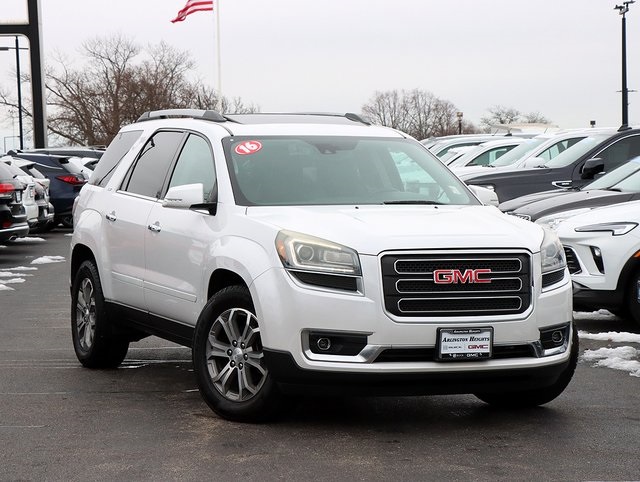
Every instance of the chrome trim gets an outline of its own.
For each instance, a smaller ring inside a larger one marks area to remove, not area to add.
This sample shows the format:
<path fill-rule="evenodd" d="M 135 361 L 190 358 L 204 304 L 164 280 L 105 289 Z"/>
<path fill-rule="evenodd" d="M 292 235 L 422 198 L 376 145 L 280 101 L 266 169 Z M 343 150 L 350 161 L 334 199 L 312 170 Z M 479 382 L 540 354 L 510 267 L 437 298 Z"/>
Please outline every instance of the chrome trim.
<path fill-rule="evenodd" d="M 522 262 L 519 258 L 486 258 L 482 257 L 470 258 L 429 258 L 427 253 L 425 254 L 426 258 L 417 258 L 399 259 L 394 262 L 394 271 L 398 274 L 432 274 L 434 271 L 426 271 L 422 272 L 418 271 L 413 271 L 409 272 L 405 271 L 399 271 L 396 265 L 400 262 L 440 262 L 463 261 L 469 261 L 476 262 L 480 261 L 484 262 L 499 261 L 503 262 L 506 261 L 517 261 L 519 264 L 519 269 L 515 270 L 501 271 L 492 271 L 492 273 L 507 274 L 516 274 L 521 272 L 523 267 Z"/>
<path fill-rule="evenodd" d="M 428 278 L 420 279 L 400 279 L 396 281 L 395 289 L 397 293 L 402 294 L 439 293 L 477 293 L 481 294 L 486 293 L 502 293 L 515 292 L 519 291 L 524 287 L 521 279 L 517 277 L 497 278 L 489 278 L 492 282 L 499 280 L 516 280 L 520 283 L 520 287 L 518 289 L 500 290 L 488 290 L 468 291 L 464 290 L 438 291 L 401 291 L 398 287 L 398 283 L 405 281 L 411 282 L 420 281 L 425 281 L 434 283 L 433 278 L 429 279 Z M 484 283 L 485 286 L 490 283 Z M 462 283 L 456 285 L 462 285 Z"/>
<path fill-rule="evenodd" d="M 508 297 L 459 297 L 437 298 L 401 298 L 397 303 L 398 310 L 402 313 L 439 313 L 462 312 L 468 313 L 509 311 L 520 310 L 522 307 L 522 301 L 521 297 L 515 296 Z M 471 300 L 475 301 L 483 299 L 498 299 L 502 300 L 509 299 L 515 299 L 519 301 L 519 306 L 516 308 L 499 309 L 501 308 L 479 309 L 457 309 L 435 310 L 416 310 L 410 311 L 401 309 L 400 305 L 402 301 L 437 301 L 448 300 L 456 302 L 463 300 Z"/>

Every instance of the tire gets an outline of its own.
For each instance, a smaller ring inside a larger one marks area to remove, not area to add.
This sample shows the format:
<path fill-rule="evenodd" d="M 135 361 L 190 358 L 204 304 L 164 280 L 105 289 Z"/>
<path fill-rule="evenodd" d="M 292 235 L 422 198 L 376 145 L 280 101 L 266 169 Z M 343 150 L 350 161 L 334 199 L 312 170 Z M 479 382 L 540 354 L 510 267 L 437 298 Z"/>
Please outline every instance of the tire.
<path fill-rule="evenodd" d="M 73 227 L 73 216 L 71 214 L 60 217 L 60 222 L 64 228 L 67 228 L 72 229 Z"/>
<path fill-rule="evenodd" d="M 222 289 L 208 301 L 198 319 L 194 335 L 193 356 L 193 364 L 200 392 L 204 400 L 215 413 L 227 419 L 242 422 L 259 422 L 273 417 L 278 410 L 281 396 L 265 364 L 258 322 L 249 291 L 245 286 L 233 286 Z"/>
<path fill-rule="evenodd" d="M 555 399 L 565 390 L 573 376 L 577 364 L 579 352 L 579 343 L 577 331 L 573 325 L 572 330 L 573 333 L 569 364 L 553 385 L 541 389 L 510 391 L 494 393 L 476 393 L 475 396 L 481 400 L 493 406 L 504 408 L 528 408 L 543 405 Z"/>
<path fill-rule="evenodd" d="M 92 261 L 85 261 L 81 265 L 75 277 L 72 288 L 71 323 L 73 346 L 78 359 L 86 368 L 114 368 L 121 364 L 128 352 L 129 340 L 113 335 L 113 330 L 106 313 L 101 285 L 97 269 Z"/>
<path fill-rule="evenodd" d="M 640 324 L 640 303 L 638 300 L 638 283 L 640 283 L 640 271 L 635 271 L 632 275 L 629 280 L 629 286 L 628 290 L 626 294 L 626 308 L 629 316 L 636 324 Z"/>

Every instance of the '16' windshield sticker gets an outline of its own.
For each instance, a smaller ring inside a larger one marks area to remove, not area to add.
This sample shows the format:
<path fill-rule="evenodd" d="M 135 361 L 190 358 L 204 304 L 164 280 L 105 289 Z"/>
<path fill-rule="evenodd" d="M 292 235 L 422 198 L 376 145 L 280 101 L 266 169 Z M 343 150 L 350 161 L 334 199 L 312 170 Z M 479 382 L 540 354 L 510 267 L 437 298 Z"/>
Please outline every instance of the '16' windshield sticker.
<path fill-rule="evenodd" d="M 236 154 L 241 155 L 248 155 L 256 153 L 262 149 L 262 144 L 258 141 L 247 141 L 239 143 L 235 146 L 234 150 Z"/>

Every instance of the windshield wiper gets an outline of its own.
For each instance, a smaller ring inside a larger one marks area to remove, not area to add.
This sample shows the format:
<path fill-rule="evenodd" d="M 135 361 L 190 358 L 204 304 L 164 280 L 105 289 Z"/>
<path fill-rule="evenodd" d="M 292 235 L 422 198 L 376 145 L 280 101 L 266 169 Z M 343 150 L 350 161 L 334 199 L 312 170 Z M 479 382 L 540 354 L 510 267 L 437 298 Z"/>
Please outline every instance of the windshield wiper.
<path fill-rule="evenodd" d="M 396 204 L 400 205 L 404 204 L 411 205 L 443 205 L 444 203 L 439 202 L 435 201 L 423 200 L 394 200 L 390 201 L 385 201 L 381 204 L 388 205 L 392 205 Z"/>

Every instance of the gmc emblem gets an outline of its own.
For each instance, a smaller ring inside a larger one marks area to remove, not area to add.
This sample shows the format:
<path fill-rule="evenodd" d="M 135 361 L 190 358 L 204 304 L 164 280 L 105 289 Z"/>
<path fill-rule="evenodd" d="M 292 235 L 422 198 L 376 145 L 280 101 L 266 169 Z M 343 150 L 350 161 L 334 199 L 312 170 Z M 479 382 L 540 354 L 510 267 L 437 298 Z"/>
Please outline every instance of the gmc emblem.
<path fill-rule="evenodd" d="M 485 278 L 481 278 L 482 275 L 488 275 L 491 273 L 491 269 L 467 269 L 463 271 L 456 269 L 439 269 L 434 271 L 434 283 L 439 284 L 474 283 L 491 283 L 491 279 Z"/>

